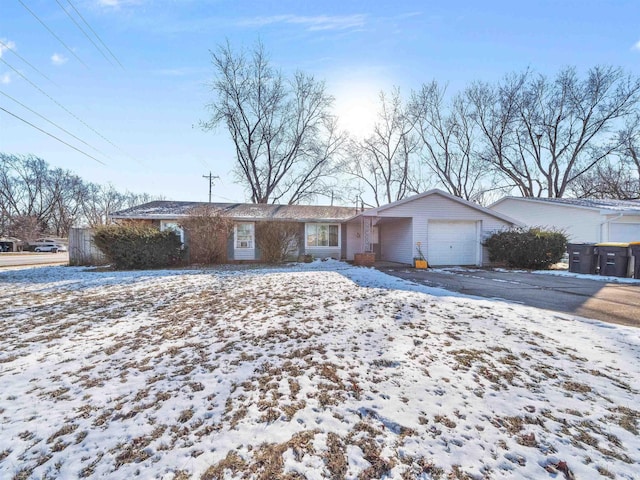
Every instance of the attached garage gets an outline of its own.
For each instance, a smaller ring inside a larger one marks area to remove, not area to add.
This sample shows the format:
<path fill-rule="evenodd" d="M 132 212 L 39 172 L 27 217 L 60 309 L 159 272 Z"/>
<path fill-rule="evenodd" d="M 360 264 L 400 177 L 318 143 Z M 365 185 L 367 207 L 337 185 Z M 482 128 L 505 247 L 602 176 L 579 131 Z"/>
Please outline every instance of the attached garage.
<path fill-rule="evenodd" d="M 439 190 L 431 190 L 424 193 L 380 207 L 363 212 L 348 222 L 354 228 L 360 225 L 371 225 L 378 230 L 379 245 L 361 243 L 364 252 L 379 252 L 377 260 L 411 264 L 417 253 L 418 243 L 429 264 L 433 266 L 454 265 L 483 265 L 489 262 L 487 254 L 481 243 L 493 232 L 520 224 L 508 217 Z M 359 238 L 366 238 L 364 232 Z"/>
<path fill-rule="evenodd" d="M 427 233 L 427 257 L 431 265 L 479 265 L 481 251 L 479 221 L 461 221 L 433 220 L 428 222 Z"/>

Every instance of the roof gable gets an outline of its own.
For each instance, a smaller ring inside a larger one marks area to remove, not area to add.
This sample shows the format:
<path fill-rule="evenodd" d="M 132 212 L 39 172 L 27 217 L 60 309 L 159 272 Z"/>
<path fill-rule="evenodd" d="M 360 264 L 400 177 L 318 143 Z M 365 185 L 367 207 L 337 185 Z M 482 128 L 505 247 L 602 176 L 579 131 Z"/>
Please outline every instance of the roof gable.
<path fill-rule="evenodd" d="M 431 189 L 431 190 L 402 199 L 383 206 L 371 209 L 364 212 L 360 215 L 369 216 L 377 216 L 379 212 L 394 208 L 401 205 L 419 200 L 433 195 L 437 195 L 471 208 L 493 217 L 518 226 L 524 226 L 521 222 L 501 213 L 495 211 L 443 191 L 438 189 Z"/>

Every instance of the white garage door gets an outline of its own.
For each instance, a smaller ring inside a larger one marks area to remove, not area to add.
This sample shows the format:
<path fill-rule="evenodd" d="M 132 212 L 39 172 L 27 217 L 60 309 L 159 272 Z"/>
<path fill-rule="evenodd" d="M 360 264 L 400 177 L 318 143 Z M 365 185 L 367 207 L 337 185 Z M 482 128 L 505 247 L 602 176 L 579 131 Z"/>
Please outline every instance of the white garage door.
<path fill-rule="evenodd" d="M 609 240 L 611 242 L 631 242 L 640 241 L 640 224 L 628 223 L 610 223 Z"/>
<path fill-rule="evenodd" d="M 473 221 L 468 222 L 462 221 L 429 221 L 428 228 L 427 258 L 429 265 L 476 265 L 478 261 L 479 240 L 477 230 L 477 222 Z"/>

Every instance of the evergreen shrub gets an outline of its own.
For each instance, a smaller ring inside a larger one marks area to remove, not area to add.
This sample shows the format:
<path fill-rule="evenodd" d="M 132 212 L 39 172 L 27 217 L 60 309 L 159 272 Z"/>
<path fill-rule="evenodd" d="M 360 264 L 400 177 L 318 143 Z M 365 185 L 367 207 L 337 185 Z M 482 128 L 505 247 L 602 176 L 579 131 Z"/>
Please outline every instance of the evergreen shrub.
<path fill-rule="evenodd" d="M 567 241 L 566 235 L 562 232 L 554 230 L 544 230 L 540 228 L 514 228 L 495 233 L 485 240 L 483 244 L 489 250 L 489 261 L 503 263 L 510 267 L 530 269 L 547 269 L 552 265 L 559 262 L 566 251 Z"/>
<path fill-rule="evenodd" d="M 113 269 L 124 270 L 160 268 L 181 264 L 183 256 L 182 244 L 178 234 L 172 230 L 161 231 L 152 225 L 140 223 L 129 223 L 121 225 L 110 225 L 97 228 L 94 235 L 94 242 L 107 258 Z"/>

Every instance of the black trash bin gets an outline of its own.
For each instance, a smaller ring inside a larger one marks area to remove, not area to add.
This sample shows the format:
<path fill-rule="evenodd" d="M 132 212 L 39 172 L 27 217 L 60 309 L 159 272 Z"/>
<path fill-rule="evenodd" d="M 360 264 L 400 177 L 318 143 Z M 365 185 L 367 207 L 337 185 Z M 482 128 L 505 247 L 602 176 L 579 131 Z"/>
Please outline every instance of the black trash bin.
<path fill-rule="evenodd" d="M 640 279 L 640 242 L 631 242 L 629 245 L 631 254 L 634 258 L 633 278 Z"/>
<path fill-rule="evenodd" d="M 604 276 L 627 277 L 629 260 L 629 243 L 600 243 L 596 244 L 599 263 L 599 273 Z"/>
<path fill-rule="evenodd" d="M 580 243 L 582 244 L 568 244 L 567 249 L 569 260 L 569 271 L 574 273 L 587 274 L 595 274 L 598 263 L 598 258 L 595 252 L 595 244 Z"/>

